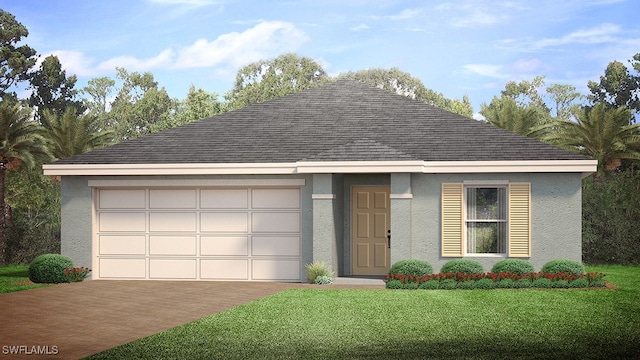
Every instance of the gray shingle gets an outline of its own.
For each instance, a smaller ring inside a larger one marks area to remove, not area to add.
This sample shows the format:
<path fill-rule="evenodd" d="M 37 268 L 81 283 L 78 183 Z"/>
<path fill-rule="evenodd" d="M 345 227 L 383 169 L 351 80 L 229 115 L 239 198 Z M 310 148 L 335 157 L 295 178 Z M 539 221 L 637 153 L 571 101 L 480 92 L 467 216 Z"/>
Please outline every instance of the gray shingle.
<path fill-rule="evenodd" d="M 59 161 L 58 164 L 145 164 L 196 163 L 254 163 L 312 161 L 358 161 L 395 160 L 457 161 L 542 160 L 582 160 L 587 158 L 544 143 L 398 95 L 351 80 L 341 80 L 316 88 L 216 116 Z"/>

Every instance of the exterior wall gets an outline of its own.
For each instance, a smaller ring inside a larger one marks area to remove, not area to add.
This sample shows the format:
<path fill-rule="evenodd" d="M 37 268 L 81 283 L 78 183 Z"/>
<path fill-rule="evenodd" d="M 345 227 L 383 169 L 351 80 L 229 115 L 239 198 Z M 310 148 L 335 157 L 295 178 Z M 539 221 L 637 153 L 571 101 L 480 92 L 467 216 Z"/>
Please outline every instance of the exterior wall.
<path fill-rule="evenodd" d="M 61 215 L 62 219 L 61 236 L 61 253 L 71 258 L 76 266 L 86 266 L 92 268 L 93 252 L 92 246 L 93 242 L 93 205 L 92 190 L 88 185 L 88 180 L 174 180 L 193 179 L 197 180 L 218 179 L 280 179 L 305 178 L 305 184 L 301 189 L 301 206 L 302 210 L 301 233 L 301 256 L 303 265 L 313 261 L 313 224 L 312 197 L 312 179 L 310 175 L 302 175 L 293 177 L 284 175 L 262 176 L 239 175 L 237 176 L 92 176 L 63 176 L 61 182 Z M 304 278 L 304 269 L 300 270 Z"/>
<path fill-rule="evenodd" d="M 446 182 L 462 182 L 466 180 L 507 180 L 513 182 L 531 182 L 531 238 L 532 256 L 528 259 L 538 271 L 547 261 L 559 258 L 566 258 L 581 261 L 581 173 L 524 173 L 522 174 L 413 174 L 411 187 L 413 194 L 411 213 L 412 236 L 411 258 L 423 259 L 431 263 L 437 273 L 442 265 L 453 258 L 441 258 L 441 228 L 440 224 L 441 214 L 441 183 Z M 489 271 L 494 264 L 507 257 L 483 256 L 467 256 L 483 264 L 485 271 Z"/>

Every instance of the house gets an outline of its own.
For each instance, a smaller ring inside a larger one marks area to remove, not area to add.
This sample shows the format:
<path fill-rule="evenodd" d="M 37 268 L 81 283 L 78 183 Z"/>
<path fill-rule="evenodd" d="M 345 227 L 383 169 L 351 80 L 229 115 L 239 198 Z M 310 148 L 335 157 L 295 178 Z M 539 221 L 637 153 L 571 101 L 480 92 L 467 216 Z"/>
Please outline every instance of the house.
<path fill-rule="evenodd" d="M 44 174 L 61 177 L 62 205 L 62 252 L 77 264 L 92 267 L 94 279 L 153 279 L 305 281 L 304 265 L 316 260 L 327 261 L 339 276 L 384 275 L 391 264 L 402 259 L 415 258 L 429 261 L 437 271 L 448 260 L 467 257 L 481 262 L 486 270 L 503 258 L 527 258 L 538 270 L 545 262 L 558 258 L 581 259 L 581 179 L 597 169 L 594 160 L 358 82 L 344 80 L 44 165 Z"/>

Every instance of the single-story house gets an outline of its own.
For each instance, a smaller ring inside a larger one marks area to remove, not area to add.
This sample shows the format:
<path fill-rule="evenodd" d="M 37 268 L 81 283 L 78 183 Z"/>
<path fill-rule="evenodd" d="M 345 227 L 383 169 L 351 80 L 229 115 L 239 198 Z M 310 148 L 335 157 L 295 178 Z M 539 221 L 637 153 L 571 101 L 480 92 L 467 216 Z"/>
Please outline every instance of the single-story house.
<path fill-rule="evenodd" d="M 343 80 L 44 165 L 44 174 L 61 177 L 62 207 L 62 253 L 72 258 L 76 264 L 91 267 L 93 279 L 149 279 L 305 281 L 304 265 L 318 260 L 327 262 L 339 276 L 384 275 L 395 261 L 412 258 L 428 260 L 437 272 L 450 259 L 468 258 L 480 261 L 487 272 L 495 262 L 507 258 L 527 259 L 538 269 L 547 261 L 558 258 L 581 260 L 581 178 L 595 171 L 596 161 L 514 133 L 355 81 Z"/>

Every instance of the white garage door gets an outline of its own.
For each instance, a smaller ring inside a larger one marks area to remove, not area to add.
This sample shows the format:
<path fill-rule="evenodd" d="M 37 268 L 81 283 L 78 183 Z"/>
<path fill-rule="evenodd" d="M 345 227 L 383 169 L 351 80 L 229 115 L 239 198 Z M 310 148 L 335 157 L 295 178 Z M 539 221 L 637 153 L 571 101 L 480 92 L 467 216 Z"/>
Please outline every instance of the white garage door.
<path fill-rule="evenodd" d="M 139 188 L 135 189 L 96 189 L 96 211 L 93 276 L 101 279 L 236 280 L 301 281 L 301 212 L 299 188 Z"/>

